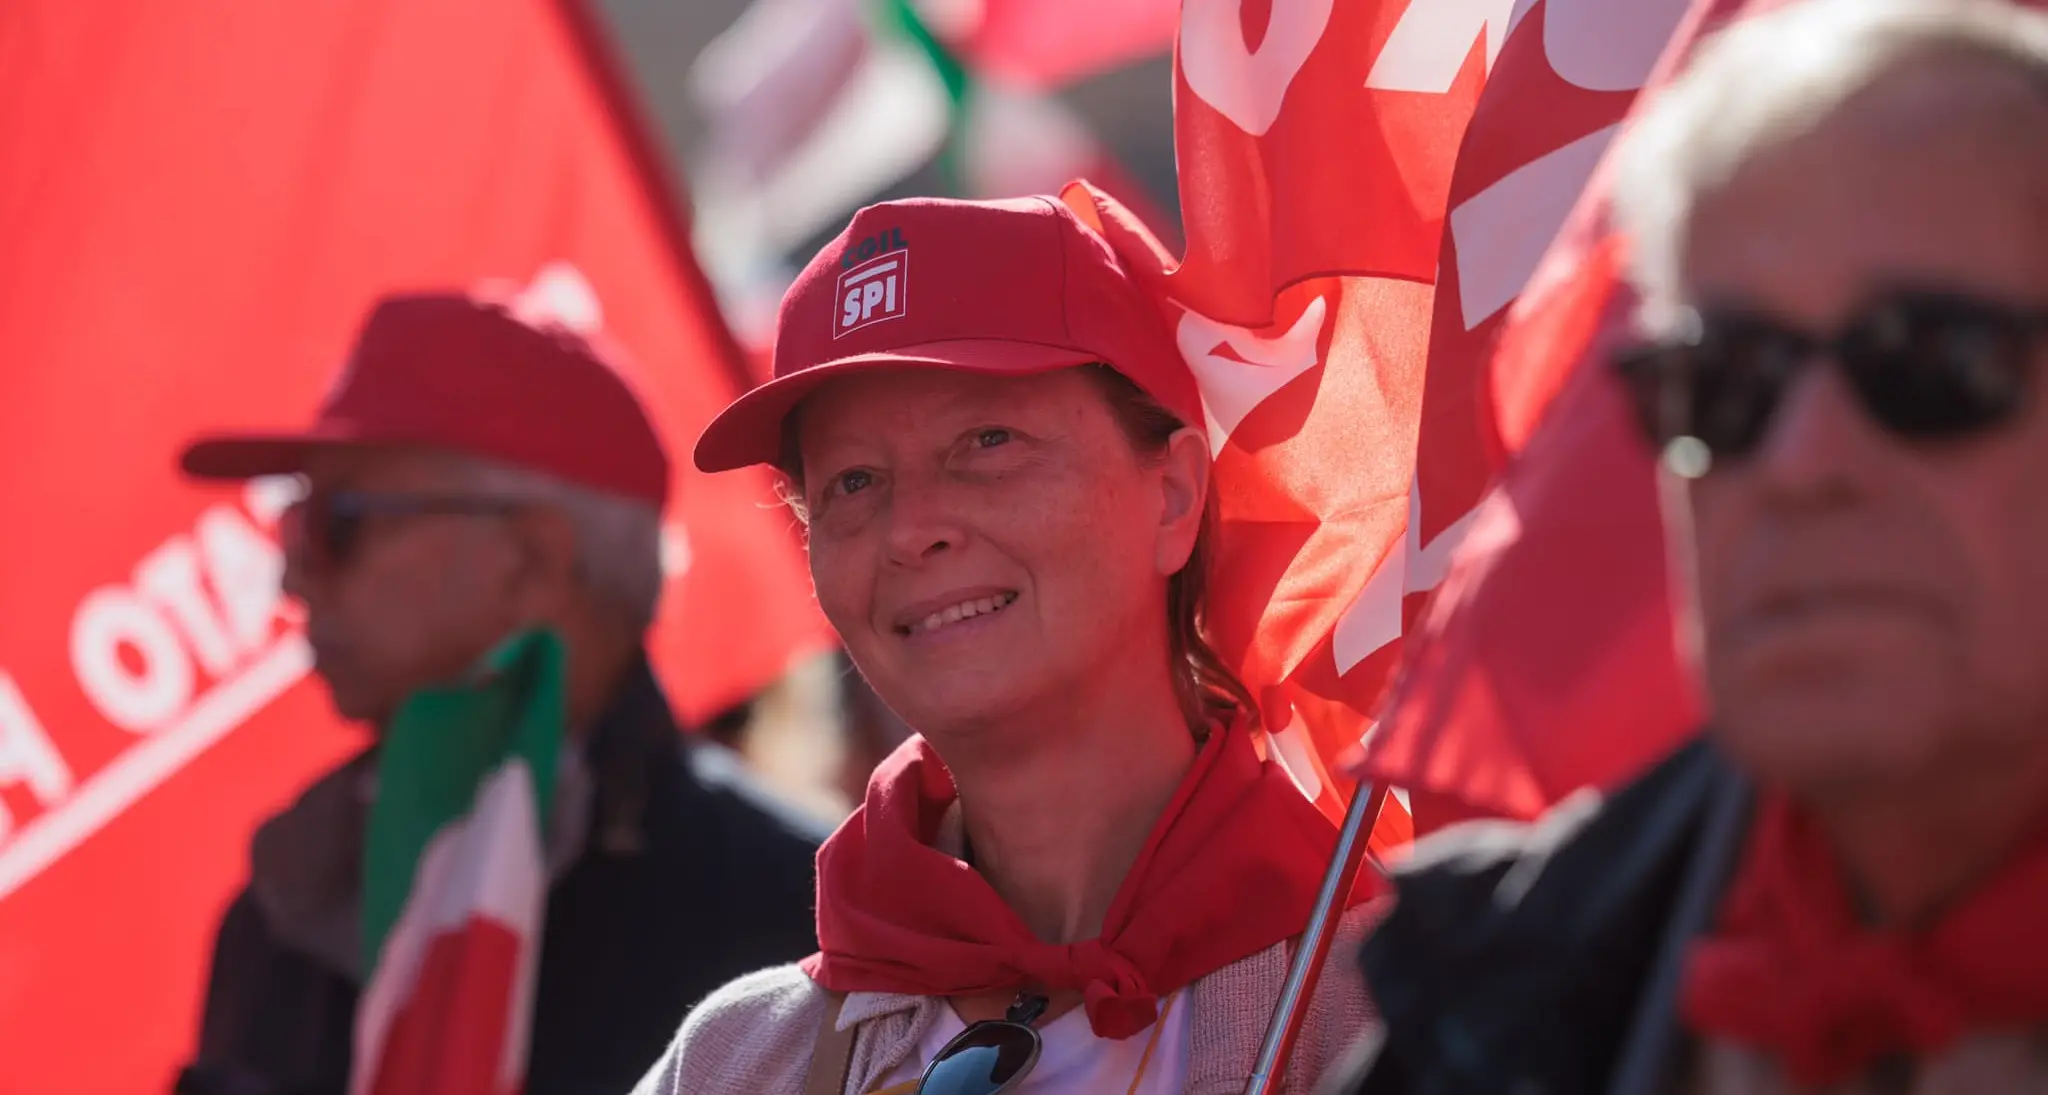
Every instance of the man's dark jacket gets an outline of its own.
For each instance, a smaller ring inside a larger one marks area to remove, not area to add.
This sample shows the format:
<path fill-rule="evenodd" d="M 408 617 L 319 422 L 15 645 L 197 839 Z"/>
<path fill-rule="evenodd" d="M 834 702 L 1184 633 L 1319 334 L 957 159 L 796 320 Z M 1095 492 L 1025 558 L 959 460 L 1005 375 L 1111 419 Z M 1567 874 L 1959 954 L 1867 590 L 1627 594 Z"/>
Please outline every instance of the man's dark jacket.
<path fill-rule="evenodd" d="M 753 788 L 730 753 L 685 742 L 658 683 L 642 661 L 587 738 L 588 822 L 580 853 L 560 864 L 548 897 L 526 1095 L 615 1095 L 631 1088 L 672 1039 L 686 1011 L 712 990 L 743 973 L 798 958 L 814 950 L 814 857 L 823 829 Z M 357 959 L 341 945 L 356 938 L 353 901 L 360 874 L 360 834 L 334 831 L 318 840 L 351 850 L 326 856 L 327 889 L 299 880 L 258 892 L 267 875 L 319 875 L 290 854 L 271 857 L 282 866 L 267 872 L 261 834 L 251 884 L 229 908 L 219 931 L 197 1058 L 179 1079 L 179 1095 L 341 1095 L 348 1082 L 352 1019 L 362 981 Z M 371 762 L 362 756 L 324 779 L 267 829 L 348 796 Z M 274 890 L 345 895 L 346 901 L 267 899 Z M 326 819 L 351 816 L 343 808 L 307 825 L 341 830 Z M 280 907 L 303 909 L 307 915 L 279 916 Z"/>
<path fill-rule="evenodd" d="M 1474 822 L 1446 830 L 1418 844 L 1413 859 L 1397 873 L 1397 907 L 1361 950 L 1361 963 L 1385 1026 L 1362 1045 L 1352 1065 L 1326 1080 L 1323 1091 L 1364 1095 L 1633 1095 L 1664 1091 L 1687 1049 L 1677 1030 L 1672 1003 L 1683 945 L 1707 923 L 1739 846 L 1748 811 L 1745 785 L 1708 745 L 1695 742 L 1605 801 L 1589 793 L 1567 801 L 1536 823 Z"/>

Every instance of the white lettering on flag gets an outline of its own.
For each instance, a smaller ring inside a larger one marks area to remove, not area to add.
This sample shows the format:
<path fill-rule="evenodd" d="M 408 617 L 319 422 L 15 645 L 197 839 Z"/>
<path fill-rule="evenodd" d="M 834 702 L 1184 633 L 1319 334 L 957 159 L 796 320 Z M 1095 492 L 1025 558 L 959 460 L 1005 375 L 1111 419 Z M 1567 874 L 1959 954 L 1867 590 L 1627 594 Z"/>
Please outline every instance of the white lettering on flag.
<path fill-rule="evenodd" d="M 1581 192 L 1619 126 L 1610 126 L 1552 151 L 1514 171 L 1452 210 L 1448 220 L 1456 251 L 1459 297 L 1465 329 L 1475 328 L 1517 298 L 1574 207 Z"/>
<path fill-rule="evenodd" d="M 107 721 L 138 736 L 133 745 L 79 781 L 11 678 L 0 672 L 0 786 L 26 783 L 43 809 L 18 828 L 0 807 L 0 902 L 304 678 L 313 664 L 310 648 L 296 628 L 279 633 L 278 622 L 294 616 L 278 587 L 283 553 L 258 527 L 271 526 L 300 490 L 293 478 L 253 481 L 243 495 L 250 513 L 225 504 L 202 512 L 191 535 L 175 535 L 146 555 L 135 568 L 132 585 L 108 584 L 88 593 L 73 615 L 70 637 L 71 668 L 85 697 Z M 213 684 L 202 689 L 201 669 Z"/>
<path fill-rule="evenodd" d="M 301 635 L 293 634 L 283 638 L 233 678 L 214 687 L 176 721 L 129 748 L 85 781 L 56 808 L 35 818 L 0 847 L 0 901 L 71 850 L 302 679 L 311 670 L 313 653 Z"/>
<path fill-rule="evenodd" d="M 1402 15 L 1368 75 L 1367 89 L 1447 94 L 1464 66 L 1476 41 L 1485 40 L 1485 62 L 1489 73 L 1511 28 L 1534 6 L 1535 0 L 1412 0 Z"/>
<path fill-rule="evenodd" d="M 10 675 L 0 671 L 0 786 L 25 784 L 40 803 L 46 806 L 61 800 L 72 789 L 73 777 L 71 771 Z M 12 829 L 12 815 L 0 803 L 0 840 L 4 840 Z"/>
<path fill-rule="evenodd" d="M 282 600 L 280 586 L 284 558 L 276 543 L 261 533 L 235 508 L 216 505 L 200 516 L 195 535 L 204 569 L 221 608 L 229 638 L 235 643 L 237 660 L 269 642 Z"/>
<path fill-rule="evenodd" d="M 1184 0 L 1179 45 L 1179 66 L 1191 91 L 1251 136 L 1263 136 L 1277 119 L 1289 87 L 1319 43 L 1331 17 L 1334 0 L 1270 0 L 1267 31 L 1257 50 L 1248 49 L 1240 13 L 1242 0 Z"/>
<path fill-rule="evenodd" d="M 1546 0 L 1544 19 L 1544 52 L 1554 71 L 1568 83 L 1593 91 L 1630 91 L 1639 88 L 1648 77 L 1689 6 L 1689 0 Z"/>
<path fill-rule="evenodd" d="M 70 645 L 73 669 L 88 699 L 106 719 L 129 732 L 144 733 L 157 729 L 184 708 L 192 695 L 195 672 L 175 629 L 155 609 L 123 586 L 105 586 L 86 596 L 74 617 Z M 123 652 L 131 652 L 138 664 L 131 668 Z"/>
<path fill-rule="evenodd" d="M 1433 591 L 1448 573 L 1454 552 L 1474 521 L 1477 510 L 1470 511 L 1423 546 L 1419 541 L 1417 518 L 1419 511 L 1419 487 L 1411 482 L 1410 520 L 1404 543 L 1396 545 L 1379 564 L 1363 590 L 1339 620 L 1332 636 L 1332 652 L 1339 674 L 1346 672 L 1377 650 L 1403 634 L 1403 603 L 1407 594 Z"/>
<path fill-rule="evenodd" d="M 1327 311 L 1324 297 L 1316 296 L 1286 331 L 1270 337 L 1215 321 L 1190 311 L 1185 313 L 1176 330 L 1177 346 L 1195 374 L 1205 410 L 1212 457 L 1219 453 L 1243 419 L 1272 394 L 1317 364 L 1317 350 Z M 1225 356 L 1217 351 L 1226 349 L 1233 356 Z"/>
<path fill-rule="evenodd" d="M 209 600 L 202 582 L 199 560 L 190 538 L 176 536 L 145 558 L 136 570 L 135 586 L 143 595 L 169 613 L 187 639 L 201 667 L 209 676 L 220 676 L 232 670 L 238 654 Z"/>

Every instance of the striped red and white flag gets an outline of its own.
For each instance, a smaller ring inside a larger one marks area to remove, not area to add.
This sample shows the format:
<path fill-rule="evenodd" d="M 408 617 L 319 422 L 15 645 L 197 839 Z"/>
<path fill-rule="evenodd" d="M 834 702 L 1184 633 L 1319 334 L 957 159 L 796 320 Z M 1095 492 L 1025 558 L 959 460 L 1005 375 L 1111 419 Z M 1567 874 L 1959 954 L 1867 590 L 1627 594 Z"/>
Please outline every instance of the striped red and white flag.
<path fill-rule="evenodd" d="M 1685 0 L 1265 0 L 1185 0 L 1176 59 L 1176 132 L 1188 253 L 1173 267 L 1106 207 L 1099 213 L 1128 257 L 1156 268 L 1182 348 L 1202 387 L 1215 454 L 1223 533 L 1211 631 L 1257 693 L 1276 753 L 1326 811 L 1339 812 L 1349 791 L 1341 762 L 1357 753 L 1402 653 L 1402 639 L 1439 583 L 1506 451 L 1483 375 L 1502 321 L 1565 219 L 1685 9 Z M 1407 811 L 1388 810 L 1373 843 L 1382 850 L 1410 835 Z M 1403 795 L 1419 811 L 1438 804 Z"/>

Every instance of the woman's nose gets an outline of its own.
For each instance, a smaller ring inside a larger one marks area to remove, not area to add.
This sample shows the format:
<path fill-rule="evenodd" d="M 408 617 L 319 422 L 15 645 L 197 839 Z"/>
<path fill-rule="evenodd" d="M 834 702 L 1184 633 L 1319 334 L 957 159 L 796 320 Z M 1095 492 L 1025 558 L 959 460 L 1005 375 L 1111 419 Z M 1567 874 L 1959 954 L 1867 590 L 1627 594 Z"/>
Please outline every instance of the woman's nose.
<path fill-rule="evenodd" d="M 890 560 L 898 565 L 917 566 L 937 555 L 958 547 L 964 542 L 965 532 L 956 507 L 946 491 L 931 486 L 898 481 L 891 493 L 887 538 L 887 549 Z"/>

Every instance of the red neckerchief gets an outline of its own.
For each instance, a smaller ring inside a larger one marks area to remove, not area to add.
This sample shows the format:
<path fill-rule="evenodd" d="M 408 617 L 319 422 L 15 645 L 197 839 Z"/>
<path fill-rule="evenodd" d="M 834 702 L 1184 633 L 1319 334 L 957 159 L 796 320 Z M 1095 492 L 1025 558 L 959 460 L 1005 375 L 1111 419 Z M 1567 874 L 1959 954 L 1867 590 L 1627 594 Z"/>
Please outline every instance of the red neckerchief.
<path fill-rule="evenodd" d="M 1082 991 L 1093 1031 L 1103 1038 L 1128 1038 L 1155 1021 L 1157 998 L 1303 931 L 1335 842 L 1335 828 L 1276 765 L 1260 759 L 1246 731 L 1227 727 L 1212 734 L 1158 822 L 1108 911 L 1101 937 L 1068 946 L 1040 942 L 975 869 L 932 846 L 942 818 L 957 796 L 950 774 L 923 738 L 912 737 L 880 765 L 869 783 L 865 802 L 819 852 L 819 953 L 803 961 L 803 969 L 826 989 L 951 996 L 1031 988 Z"/>
<path fill-rule="evenodd" d="M 1821 1087 L 1857 1076 L 1883 1056 L 1936 1052 L 1967 1032 L 2024 1026 L 2048 1018 L 2048 842 L 2038 840 L 1936 922 L 1916 931 L 1887 931 L 1860 925 L 1838 865 L 1816 828 L 1780 795 L 1761 804 L 1755 832 L 1715 934 L 1695 942 L 1689 956 L 1682 1005 L 1692 1031 L 1774 1053 L 1797 1084 Z"/>

